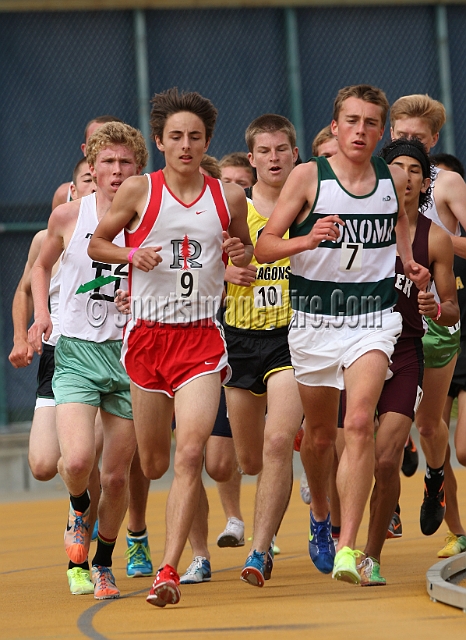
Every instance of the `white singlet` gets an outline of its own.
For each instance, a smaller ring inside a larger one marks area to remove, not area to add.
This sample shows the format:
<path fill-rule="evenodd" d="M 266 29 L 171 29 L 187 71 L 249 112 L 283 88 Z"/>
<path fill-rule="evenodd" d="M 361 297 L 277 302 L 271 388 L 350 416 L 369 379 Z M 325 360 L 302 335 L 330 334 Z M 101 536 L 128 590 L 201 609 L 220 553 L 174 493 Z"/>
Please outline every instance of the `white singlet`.
<path fill-rule="evenodd" d="M 60 334 L 68 337 L 100 343 L 109 340 L 121 340 L 123 324 L 114 302 L 115 291 L 119 288 L 126 288 L 127 284 L 121 280 L 127 277 L 127 265 L 112 265 L 95 261 L 88 256 L 87 250 L 89 242 L 98 224 L 96 205 L 96 194 L 94 193 L 82 198 L 78 217 L 74 231 L 67 247 L 62 255 L 61 274 L 61 287 L 59 299 L 59 322 Z M 117 280 L 104 285 L 97 279 L 106 276 L 120 276 Z M 122 231 L 113 241 L 119 246 L 124 246 L 124 236 Z M 84 293 L 76 293 L 80 285 L 88 285 L 89 290 Z"/>

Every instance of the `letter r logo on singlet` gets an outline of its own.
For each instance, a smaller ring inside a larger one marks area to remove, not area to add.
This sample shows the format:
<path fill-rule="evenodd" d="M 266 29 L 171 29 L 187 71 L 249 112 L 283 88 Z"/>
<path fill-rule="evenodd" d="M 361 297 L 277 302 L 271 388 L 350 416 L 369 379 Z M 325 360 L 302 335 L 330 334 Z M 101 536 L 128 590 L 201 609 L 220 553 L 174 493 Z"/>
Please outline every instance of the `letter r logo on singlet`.
<path fill-rule="evenodd" d="M 201 244 L 195 240 L 189 238 L 185 235 L 183 239 L 172 239 L 171 242 L 173 253 L 173 260 L 170 266 L 171 269 L 181 269 L 185 270 L 190 269 L 202 268 L 202 264 L 197 261 L 202 252 Z"/>

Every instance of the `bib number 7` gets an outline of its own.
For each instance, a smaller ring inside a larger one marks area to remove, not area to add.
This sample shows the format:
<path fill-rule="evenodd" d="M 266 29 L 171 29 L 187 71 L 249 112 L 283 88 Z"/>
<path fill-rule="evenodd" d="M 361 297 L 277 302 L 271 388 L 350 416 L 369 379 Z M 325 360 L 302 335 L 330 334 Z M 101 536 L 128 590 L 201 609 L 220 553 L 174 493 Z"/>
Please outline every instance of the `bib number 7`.
<path fill-rule="evenodd" d="M 342 242 L 340 258 L 340 265 L 339 267 L 340 271 L 360 271 L 362 267 L 362 259 L 363 243 L 352 243 Z"/>

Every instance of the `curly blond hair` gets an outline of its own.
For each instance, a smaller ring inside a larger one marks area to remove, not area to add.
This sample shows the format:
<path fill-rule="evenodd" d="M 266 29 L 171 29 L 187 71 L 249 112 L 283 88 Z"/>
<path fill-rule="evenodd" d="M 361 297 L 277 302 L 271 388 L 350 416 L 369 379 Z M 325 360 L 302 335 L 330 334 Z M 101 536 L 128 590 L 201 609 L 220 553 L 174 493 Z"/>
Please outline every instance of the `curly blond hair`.
<path fill-rule="evenodd" d="M 118 122 L 109 122 L 98 129 L 88 140 L 86 148 L 86 155 L 89 165 L 94 165 L 99 152 L 111 145 L 122 145 L 126 147 L 134 153 L 137 166 L 142 169 L 147 164 L 148 156 L 148 152 L 143 135 L 139 130 L 134 128 L 127 124 Z"/>

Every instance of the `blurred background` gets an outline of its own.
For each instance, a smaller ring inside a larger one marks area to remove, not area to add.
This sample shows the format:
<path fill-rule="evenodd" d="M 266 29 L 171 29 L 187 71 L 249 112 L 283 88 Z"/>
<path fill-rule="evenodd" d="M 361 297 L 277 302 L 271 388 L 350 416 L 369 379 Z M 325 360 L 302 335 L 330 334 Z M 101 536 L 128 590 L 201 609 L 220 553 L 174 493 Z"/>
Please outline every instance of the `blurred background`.
<path fill-rule="evenodd" d="M 0 142 L 0 293 L 0 432 L 27 431 L 35 401 L 37 357 L 28 369 L 14 370 L 7 358 L 12 346 L 11 304 L 34 232 L 46 226 L 55 188 L 71 179 L 72 169 L 80 157 L 86 122 L 99 115 L 112 114 L 141 129 L 147 139 L 151 95 L 176 85 L 181 90 L 196 90 L 213 101 L 219 111 L 218 124 L 209 152 L 220 159 L 225 153 L 245 150 L 244 131 L 249 122 L 262 113 L 275 112 L 291 118 L 297 129 L 301 158 L 310 158 L 312 141 L 317 132 L 331 121 L 333 100 L 339 88 L 349 84 L 368 83 L 384 88 L 390 103 L 405 94 L 426 93 L 444 103 L 449 116 L 435 151 L 452 153 L 466 162 L 465 94 L 466 2 L 379 1 L 303 0 L 299 2 L 207 0 L 0 0 Z M 150 170 L 161 168 L 162 158 L 150 142 Z"/>

